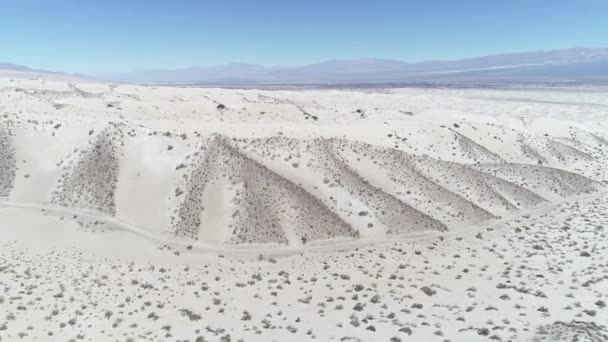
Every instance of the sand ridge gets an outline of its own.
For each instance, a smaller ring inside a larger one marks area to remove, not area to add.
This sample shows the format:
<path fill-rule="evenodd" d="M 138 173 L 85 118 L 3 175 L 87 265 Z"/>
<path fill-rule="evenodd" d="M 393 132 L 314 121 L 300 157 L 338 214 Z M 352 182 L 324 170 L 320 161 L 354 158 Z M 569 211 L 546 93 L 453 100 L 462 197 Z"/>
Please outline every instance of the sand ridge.
<path fill-rule="evenodd" d="M 2 174 L 3 190 L 8 201 L 59 206 L 109 215 L 156 236 L 165 236 L 168 241 L 179 239 L 193 244 L 259 248 L 261 243 L 277 247 L 334 242 L 338 244 L 363 237 L 406 236 L 429 232 L 453 231 L 490 222 L 539 205 L 601 190 L 606 180 L 606 137 L 586 120 L 562 122 L 560 134 L 538 133 L 538 126 L 508 126 L 510 119 L 465 114 L 456 120 L 455 113 L 438 110 L 431 113 L 391 112 L 394 104 L 403 101 L 414 108 L 421 105 L 410 100 L 421 98 L 416 89 L 405 97 L 403 90 L 357 94 L 377 103 L 361 103 L 352 91 L 269 91 L 131 86 L 49 81 L 33 87 L 32 80 L 3 80 L 11 85 L 3 88 L 1 155 L 7 161 Z M 23 162 L 22 168 L 12 167 L 20 157 L 13 146 L 17 143 L 41 154 L 51 151 L 46 165 Z M 340 93 L 366 109 L 344 108 Z M 45 178 L 34 187 L 25 185 L 37 177 Z M 193 120 L 200 106 L 206 113 Z M 361 135 L 346 135 L 347 128 Z M 389 103 L 387 108 L 369 106 Z M 274 121 L 268 122 L 267 117 L 274 112 Z M 178 111 L 176 119 L 167 109 Z M 304 95 L 315 99 L 306 103 Z M 168 129 L 157 129 L 162 122 Z M 67 135 L 71 146 L 63 143 Z"/>
<path fill-rule="evenodd" d="M 608 339 L 607 252 L 608 169 L 607 90 L 599 88 L 453 89 L 323 89 L 258 90 L 156 87 L 31 77 L 0 78 L 0 341 L 311 341 L 571 341 L 602 342 Z"/>

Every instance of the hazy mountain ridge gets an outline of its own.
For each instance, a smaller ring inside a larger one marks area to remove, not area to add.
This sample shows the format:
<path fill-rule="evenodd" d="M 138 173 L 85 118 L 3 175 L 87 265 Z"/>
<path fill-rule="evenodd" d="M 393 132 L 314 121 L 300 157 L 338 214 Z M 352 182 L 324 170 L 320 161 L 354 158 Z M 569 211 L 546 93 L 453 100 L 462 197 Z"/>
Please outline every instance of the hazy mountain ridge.
<path fill-rule="evenodd" d="M 6 63 L 0 62 L 0 74 L 6 74 L 15 73 L 20 74 L 22 73 L 34 75 L 42 75 L 65 76 L 80 80 L 91 80 L 93 79 L 89 76 L 78 73 L 68 73 L 60 71 L 52 71 L 40 69 L 34 69 L 23 65 L 11 63 Z"/>
<path fill-rule="evenodd" d="M 429 61 L 410 63 L 395 60 L 381 59 L 334 60 L 302 66 L 269 68 L 259 65 L 235 63 L 212 67 L 199 67 L 171 70 L 155 70 L 126 73 L 112 76 L 113 80 L 144 83 L 183 83 L 234 84 L 333 84 L 399 82 L 482 82 L 486 81 L 505 82 L 554 81 L 587 81 L 608 80 L 608 48 L 574 48 L 572 49 L 502 54 L 451 61 Z"/>
<path fill-rule="evenodd" d="M 172 69 L 155 69 L 106 74 L 98 77 L 105 80 L 133 83 L 158 84 L 254 85 L 317 85 L 321 84 L 336 85 L 344 84 L 403 83 L 460 83 L 464 84 L 489 83 L 536 83 L 557 82 L 608 83 L 608 48 L 570 48 L 572 49 L 499 54 L 459 60 L 445 61 L 438 60 L 412 63 L 387 59 L 367 59 L 333 60 L 301 66 L 279 67 L 268 67 L 260 65 L 243 63 L 231 63 L 215 66 Z M 32 69 L 21 65 L 0 62 L 0 70 L 86 77 L 81 75 Z"/>
<path fill-rule="evenodd" d="M 16 64 L 8 63 L 0 63 L 0 70 L 22 71 L 30 71 L 33 70 L 25 66 Z"/>

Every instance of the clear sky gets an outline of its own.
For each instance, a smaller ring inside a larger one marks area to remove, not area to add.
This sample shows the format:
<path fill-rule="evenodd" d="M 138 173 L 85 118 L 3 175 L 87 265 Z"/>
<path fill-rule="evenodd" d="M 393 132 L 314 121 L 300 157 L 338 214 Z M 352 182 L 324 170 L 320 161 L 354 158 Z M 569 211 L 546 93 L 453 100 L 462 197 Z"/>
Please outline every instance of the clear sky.
<path fill-rule="evenodd" d="M 608 47 L 608 0 L 444 0 L 406 1 L 370 0 L 366 1 L 294 0 L 217 0 L 213 1 L 175 0 L 0 0 L 0 62 L 10 62 L 43 69 L 88 73 L 153 68 L 169 68 L 213 65 L 231 62 L 244 62 L 268 65 L 299 65 L 331 59 L 384 58 L 414 61 L 433 59 L 455 59 L 496 53 L 577 47 Z"/>

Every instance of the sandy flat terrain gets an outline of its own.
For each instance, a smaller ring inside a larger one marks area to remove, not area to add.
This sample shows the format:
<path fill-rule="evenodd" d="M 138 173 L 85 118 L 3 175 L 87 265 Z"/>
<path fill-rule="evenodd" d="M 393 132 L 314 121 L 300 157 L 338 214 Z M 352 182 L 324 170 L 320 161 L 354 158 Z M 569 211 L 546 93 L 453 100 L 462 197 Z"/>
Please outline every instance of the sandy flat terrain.
<path fill-rule="evenodd" d="M 140 341 L 306 341 L 570 341 L 576 334 L 580 341 L 607 341 L 608 270 L 606 229 L 608 221 L 608 88 L 256 90 L 137 86 L 5 75 L 0 80 L 0 341 Z"/>

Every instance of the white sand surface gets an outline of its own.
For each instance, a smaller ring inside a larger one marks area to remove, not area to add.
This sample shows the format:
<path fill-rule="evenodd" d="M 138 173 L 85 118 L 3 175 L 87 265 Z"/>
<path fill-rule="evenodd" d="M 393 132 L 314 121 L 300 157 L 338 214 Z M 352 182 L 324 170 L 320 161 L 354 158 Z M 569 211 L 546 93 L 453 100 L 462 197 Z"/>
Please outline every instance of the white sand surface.
<path fill-rule="evenodd" d="M 581 341 L 606 341 L 608 270 L 606 229 L 608 221 L 608 88 L 442 89 L 324 89 L 254 90 L 140 86 L 10 74 L 0 78 L 0 341 L 142 341 L 412 341 L 568 341 L 577 333 Z"/>

